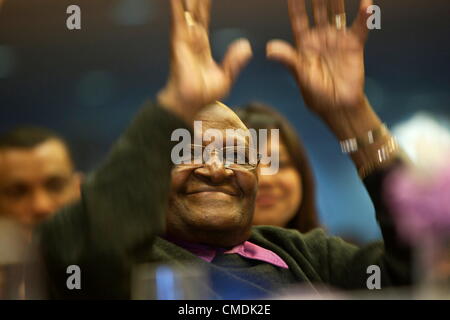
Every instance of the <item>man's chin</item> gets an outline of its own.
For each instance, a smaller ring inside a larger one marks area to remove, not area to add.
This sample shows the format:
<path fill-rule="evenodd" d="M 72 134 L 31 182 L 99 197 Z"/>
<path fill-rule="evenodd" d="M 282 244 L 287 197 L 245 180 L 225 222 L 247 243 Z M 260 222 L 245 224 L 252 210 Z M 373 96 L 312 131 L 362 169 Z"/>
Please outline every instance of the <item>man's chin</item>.
<path fill-rule="evenodd" d="M 195 242 L 208 243 L 219 245 L 232 244 L 248 237 L 249 230 L 251 226 L 253 207 L 248 207 L 244 198 L 240 197 L 236 197 L 225 193 L 219 194 L 204 194 L 200 193 L 193 195 L 181 195 L 171 198 L 169 207 L 168 220 L 168 227 L 175 237 L 178 236 Z"/>
<path fill-rule="evenodd" d="M 191 212 L 192 216 L 192 222 L 194 222 L 196 226 L 201 227 L 206 230 L 206 229 L 215 230 L 234 230 L 238 229 L 244 222 L 244 218 L 235 208 L 231 208 L 217 207 L 206 212 L 202 209 L 203 210 L 194 210 Z"/>
<path fill-rule="evenodd" d="M 189 213 L 196 212 L 200 213 L 202 217 L 203 216 L 233 216 L 242 212 L 242 198 L 219 192 L 202 192 L 200 193 L 190 194 L 183 197 L 184 206 Z"/>
<path fill-rule="evenodd" d="M 214 199 L 207 197 L 203 199 L 199 198 L 195 199 L 186 199 L 185 204 L 186 213 L 184 216 L 187 223 L 194 226 L 201 227 L 202 229 L 231 230 L 238 230 L 249 220 L 243 215 L 243 211 L 239 203 L 235 199 L 219 198 Z"/>

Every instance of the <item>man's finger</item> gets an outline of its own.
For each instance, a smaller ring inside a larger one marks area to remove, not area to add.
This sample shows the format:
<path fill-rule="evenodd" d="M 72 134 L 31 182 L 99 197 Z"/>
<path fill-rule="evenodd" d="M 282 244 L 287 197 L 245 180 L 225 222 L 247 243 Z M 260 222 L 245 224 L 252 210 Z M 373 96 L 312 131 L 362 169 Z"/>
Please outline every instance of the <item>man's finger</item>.
<path fill-rule="evenodd" d="M 344 26 L 345 28 L 345 21 L 340 21 L 345 18 L 345 1 L 343 0 L 328 0 L 329 2 L 329 20 L 330 24 L 339 27 L 343 22 L 344 24 L 343 28 Z"/>
<path fill-rule="evenodd" d="M 294 71 L 296 70 L 299 60 L 299 56 L 296 50 L 292 45 L 285 41 L 281 40 L 272 40 L 268 42 L 266 50 L 267 56 L 269 59 L 278 61 L 282 63 L 291 70 Z"/>
<path fill-rule="evenodd" d="M 288 3 L 289 14 L 294 35 L 296 42 L 300 40 L 302 34 L 304 34 L 309 28 L 309 21 L 307 13 L 305 4 L 305 0 L 289 0 Z"/>
<path fill-rule="evenodd" d="M 197 0 L 180 0 L 183 4 L 184 11 L 194 12 L 195 8 L 195 4 Z"/>
<path fill-rule="evenodd" d="M 328 0 L 329 2 L 329 10 L 330 16 L 335 16 L 333 15 L 341 14 L 345 13 L 345 0 Z"/>
<path fill-rule="evenodd" d="M 209 0 L 181 0 L 185 2 L 184 3 L 185 10 L 189 12 L 189 13 L 192 17 L 195 24 L 199 24 L 206 28 L 209 24 L 210 11 L 211 1 Z"/>
<path fill-rule="evenodd" d="M 187 24 L 186 22 L 185 15 L 185 10 L 183 4 L 183 0 L 171 0 L 170 5 L 171 5 L 172 19 L 172 26 L 174 31 L 178 30 L 181 28 L 185 28 Z"/>
<path fill-rule="evenodd" d="M 322 27 L 328 25 L 327 10 L 327 1 L 325 0 L 313 0 L 313 10 L 315 22 L 316 26 Z"/>
<path fill-rule="evenodd" d="M 195 0 L 195 5 L 193 13 L 194 15 L 194 19 L 199 23 L 206 28 L 209 26 L 210 19 L 211 1 L 212 0 Z"/>
<path fill-rule="evenodd" d="M 360 6 L 357 18 L 356 19 L 353 24 L 351 29 L 353 33 L 357 35 L 361 42 L 365 42 L 366 41 L 369 30 L 367 26 L 367 20 L 371 14 L 367 13 L 367 8 L 373 4 L 373 0 L 361 0 Z"/>
<path fill-rule="evenodd" d="M 250 43 L 247 39 L 238 39 L 231 44 L 228 49 L 226 53 L 222 63 L 222 67 L 225 73 L 231 81 L 235 80 L 241 71 L 249 61 L 253 55 Z"/>

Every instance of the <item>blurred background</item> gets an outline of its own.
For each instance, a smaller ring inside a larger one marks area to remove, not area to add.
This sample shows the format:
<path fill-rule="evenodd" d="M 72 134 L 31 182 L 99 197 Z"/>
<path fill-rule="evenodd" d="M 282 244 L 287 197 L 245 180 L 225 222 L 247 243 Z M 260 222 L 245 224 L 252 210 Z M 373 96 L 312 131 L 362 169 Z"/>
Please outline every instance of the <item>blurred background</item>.
<path fill-rule="evenodd" d="M 154 99 L 157 92 L 165 83 L 168 74 L 169 0 L 6 0 L 0 13 L 0 132 L 19 125 L 30 124 L 48 127 L 57 131 L 67 138 L 74 149 L 74 154 L 78 168 L 86 172 L 96 168 L 145 99 Z M 303 138 L 314 168 L 318 186 L 318 200 L 321 220 L 330 232 L 362 243 L 381 238 L 369 198 L 350 160 L 340 152 L 339 144 L 321 122 L 306 110 L 295 82 L 281 65 L 266 60 L 264 50 L 267 41 L 274 38 L 291 39 L 290 25 L 287 16 L 287 3 L 283 0 L 245 0 L 241 1 L 213 0 L 211 37 L 215 58 L 221 59 L 229 43 L 239 37 L 248 37 L 252 44 L 255 57 L 239 78 L 231 94 L 224 102 L 231 106 L 235 106 L 257 100 L 273 105 L 291 120 Z M 378 0 L 382 15 L 382 29 L 372 31 L 366 50 L 366 92 L 375 109 L 389 127 L 398 127 L 422 114 L 433 116 L 441 122 L 450 119 L 450 18 L 450 2 L 446 0 Z M 66 8 L 73 3 L 81 7 L 82 29 L 71 31 L 66 28 Z M 349 23 L 355 17 L 358 0 L 346 0 Z M 424 129 L 420 121 L 413 121 L 417 133 Z"/>

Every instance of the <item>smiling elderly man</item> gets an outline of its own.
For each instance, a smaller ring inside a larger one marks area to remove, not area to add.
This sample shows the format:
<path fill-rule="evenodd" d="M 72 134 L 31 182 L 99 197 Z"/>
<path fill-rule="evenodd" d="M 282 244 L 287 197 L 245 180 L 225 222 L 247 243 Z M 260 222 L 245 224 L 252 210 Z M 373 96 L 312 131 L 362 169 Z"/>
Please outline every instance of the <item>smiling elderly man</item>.
<path fill-rule="evenodd" d="M 191 243 L 206 244 L 224 248 L 242 243 L 249 238 L 255 201 L 257 182 L 256 169 L 249 164 L 246 169 L 246 163 L 230 166 L 218 157 L 211 157 L 203 165 L 199 165 L 194 162 L 175 166 L 172 172 L 171 192 L 169 199 L 169 207 L 167 211 L 167 234 L 174 238 L 180 238 Z M 210 129 L 218 130 L 223 138 L 213 142 L 219 150 L 223 147 L 239 150 L 238 139 L 245 141 L 245 135 L 235 135 L 240 131 L 231 129 L 242 129 L 248 131 L 245 126 L 236 114 L 227 107 L 220 104 L 213 104 L 200 111 L 194 119 L 203 123 L 202 132 L 206 132 Z M 203 139 L 204 148 L 200 154 L 206 154 L 205 150 L 212 141 Z M 231 138 L 236 146 L 228 146 L 224 143 Z M 230 132 L 234 133 L 231 137 L 226 134 Z M 225 158 L 227 152 L 222 152 Z M 192 150 L 193 155 L 196 150 Z"/>
<path fill-rule="evenodd" d="M 156 104 L 144 107 L 118 142 L 105 163 L 89 177 L 83 187 L 82 200 L 42 225 L 40 235 L 42 252 L 48 274 L 50 295 L 55 298 L 130 298 L 132 267 L 148 262 L 173 263 L 186 269 L 196 266 L 207 269 L 211 281 L 206 285 L 210 297 L 219 298 L 254 297 L 268 296 L 291 284 L 302 283 L 313 288 L 318 284 L 347 289 L 366 288 L 367 268 L 372 265 L 380 266 L 382 288 L 389 285 L 407 285 L 410 281 L 409 251 L 398 241 L 394 225 L 380 199 L 381 187 L 385 174 L 401 163 L 398 150 L 392 142 L 392 138 L 373 111 L 364 95 L 364 74 L 363 49 L 367 34 L 366 9 L 372 1 L 362 1 L 359 15 L 352 27 L 344 33 L 342 20 L 337 26 L 329 23 L 326 0 L 313 1 L 316 27 L 310 29 L 303 0 L 289 0 L 289 6 L 296 46 L 275 39 L 267 45 L 268 57 L 284 63 L 294 74 L 308 107 L 324 121 L 348 150 L 352 138 L 358 138 L 358 150 L 352 150 L 351 156 L 374 202 L 385 242 L 358 248 L 335 237 L 329 237 L 320 229 L 304 234 L 276 227 L 251 227 L 259 169 L 249 163 L 229 163 L 212 154 L 207 162 L 196 165 L 173 165 L 170 156 L 174 144 L 170 138 L 175 129 L 190 128 L 194 120 L 201 120 L 204 127 L 220 130 L 246 128 L 229 108 L 213 102 L 226 96 L 239 72 L 252 56 L 247 40 L 239 40 L 231 46 L 222 64 L 216 64 L 211 56 L 208 34 L 210 0 L 188 1 L 185 8 L 179 0 L 171 0 L 172 14 L 172 53 L 171 72 L 167 85 L 160 93 Z M 69 265 L 78 265 L 81 269 L 81 290 L 69 290 L 66 286 L 67 275 L 66 270 Z M 329 1 L 335 17 L 343 17 L 343 0 Z M 223 290 L 222 284 L 228 284 L 235 295 Z M 374 141 L 363 142 L 369 131 Z"/>

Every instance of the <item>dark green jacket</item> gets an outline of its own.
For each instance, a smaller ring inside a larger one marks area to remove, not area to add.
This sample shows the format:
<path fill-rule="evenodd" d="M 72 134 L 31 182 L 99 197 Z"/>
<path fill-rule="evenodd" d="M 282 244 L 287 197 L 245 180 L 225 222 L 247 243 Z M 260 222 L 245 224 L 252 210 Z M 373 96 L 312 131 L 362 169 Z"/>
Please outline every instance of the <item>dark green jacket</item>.
<path fill-rule="evenodd" d="M 304 235 L 296 231 L 272 227 L 257 227 L 253 229 L 251 241 L 278 254 L 289 266 L 288 271 L 263 262 L 253 261 L 234 255 L 212 263 L 208 263 L 158 236 L 163 232 L 170 180 L 171 163 L 170 154 L 174 143 L 170 138 L 173 130 L 186 127 L 185 123 L 156 105 L 149 104 L 143 108 L 132 124 L 116 144 L 104 164 L 87 178 L 83 186 L 81 201 L 59 213 L 40 227 L 39 236 L 48 282 L 48 290 L 52 298 L 101 298 L 130 299 L 131 274 L 134 267 L 147 262 L 163 263 L 169 262 L 188 269 L 193 264 L 207 269 L 212 279 L 205 290 L 210 298 L 231 298 L 238 297 L 221 288 L 226 284 L 248 293 L 247 297 L 265 296 L 292 283 L 303 283 L 312 288 L 317 284 L 326 284 L 343 289 L 366 288 L 367 266 L 378 265 L 381 269 L 381 287 L 409 284 L 411 276 L 408 250 L 397 241 L 395 228 L 379 197 L 385 172 L 377 172 L 364 181 L 377 209 L 377 217 L 383 233 L 384 242 L 376 243 L 363 248 L 358 248 L 335 237 L 328 237 L 320 228 Z M 66 286 L 67 275 L 66 270 L 69 265 L 77 265 L 81 267 L 82 290 L 68 290 Z"/>

